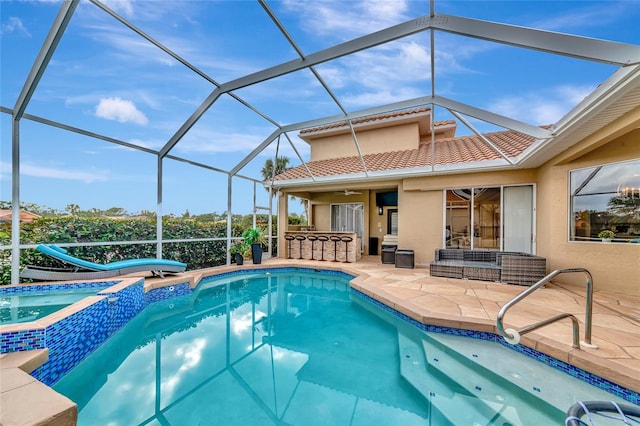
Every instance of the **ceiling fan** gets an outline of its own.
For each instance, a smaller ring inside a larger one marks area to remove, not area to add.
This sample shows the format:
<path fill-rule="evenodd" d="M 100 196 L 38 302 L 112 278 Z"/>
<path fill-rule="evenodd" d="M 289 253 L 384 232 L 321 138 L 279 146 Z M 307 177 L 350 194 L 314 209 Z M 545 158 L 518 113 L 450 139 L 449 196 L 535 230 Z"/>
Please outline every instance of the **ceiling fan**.
<path fill-rule="evenodd" d="M 343 190 L 345 191 L 334 192 L 337 194 L 341 194 L 346 196 L 353 195 L 359 195 L 363 193 L 355 191 L 354 191 L 347 189 Z"/>

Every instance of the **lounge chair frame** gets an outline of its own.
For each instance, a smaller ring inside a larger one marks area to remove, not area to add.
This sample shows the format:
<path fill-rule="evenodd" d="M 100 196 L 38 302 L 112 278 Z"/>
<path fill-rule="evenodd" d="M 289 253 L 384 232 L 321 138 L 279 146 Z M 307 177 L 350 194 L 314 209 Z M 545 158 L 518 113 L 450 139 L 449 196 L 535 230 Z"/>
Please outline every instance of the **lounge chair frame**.
<path fill-rule="evenodd" d="M 53 281 L 87 279 L 100 279 L 130 274 L 140 272 L 150 272 L 156 276 L 162 277 L 166 274 L 172 274 L 184 272 L 187 265 L 183 263 L 171 260 L 151 258 L 119 261 L 106 264 L 98 264 L 74 257 L 68 254 L 65 249 L 54 245 L 38 245 L 37 250 L 44 254 L 70 266 L 69 268 L 57 268 L 36 266 L 32 265 L 26 266 L 20 274 L 21 278 L 46 281 Z"/>

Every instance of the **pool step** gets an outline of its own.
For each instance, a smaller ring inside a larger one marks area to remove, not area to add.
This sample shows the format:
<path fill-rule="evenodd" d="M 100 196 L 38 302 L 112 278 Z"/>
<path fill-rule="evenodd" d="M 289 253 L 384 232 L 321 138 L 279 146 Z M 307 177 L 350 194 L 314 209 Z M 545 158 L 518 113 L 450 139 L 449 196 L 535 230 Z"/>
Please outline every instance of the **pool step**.
<path fill-rule="evenodd" d="M 466 424 L 471 425 L 503 424 L 520 425 L 526 424 L 521 420 L 522 410 L 517 409 L 501 400 L 500 389 L 486 380 L 482 381 L 463 379 L 458 382 L 431 365 L 425 357 L 425 352 L 420 339 L 413 339 L 404 334 L 399 332 L 398 337 L 401 375 L 419 392 L 429 401 L 434 412 L 432 418 L 442 417 L 442 422 L 458 425 Z M 476 384 L 474 389 L 468 389 L 460 383 L 472 383 Z M 539 413 L 534 410 L 527 410 L 529 415 L 540 418 Z M 455 364 L 456 361 L 448 361 L 443 359 L 444 363 Z"/>
<path fill-rule="evenodd" d="M 467 381 L 471 378 L 510 386 L 521 398 L 529 396 L 563 412 L 578 400 L 614 400 L 625 403 L 611 394 L 561 372 L 541 362 L 494 342 L 475 339 L 472 346 L 466 337 L 429 332 L 422 342 L 430 363 L 452 377 L 456 381 L 463 380 Z M 445 359 L 454 359 L 455 363 L 442 362 Z M 485 385 L 483 391 L 491 389 Z"/>
<path fill-rule="evenodd" d="M 432 419 L 438 419 L 442 424 L 469 425 L 506 424 L 519 425 L 523 424 L 514 408 L 504 405 L 500 400 L 490 400 L 468 391 L 458 383 L 434 370 L 427 361 L 421 344 L 401 333 L 398 333 L 398 341 L 400 352 L 400 373 L 408 382 L 430 402 L 432 409 Z"/>

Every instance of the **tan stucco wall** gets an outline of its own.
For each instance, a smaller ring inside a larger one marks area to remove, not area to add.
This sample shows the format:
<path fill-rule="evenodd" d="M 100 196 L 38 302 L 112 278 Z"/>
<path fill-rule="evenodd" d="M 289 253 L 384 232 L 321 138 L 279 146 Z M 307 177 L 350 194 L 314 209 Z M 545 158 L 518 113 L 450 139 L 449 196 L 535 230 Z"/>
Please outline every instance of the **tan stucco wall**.
<path fill-rule="evenodd" d="M 589 153 L 566 164 L 554 165 L 550 163 L 541 168 L 539 174 L 538 221 L 538 253 L 547 258 L 549 271 L 566 268 L 577 267 L 587 268 L 593 276 L 594 288 L 640 295 L 640 244 L 616 243 L 606 244 L 602 243 L 569 241 L 569 171 L 586 167 L 640 158 L 640 130 L 635 130 Z M 559 281 L 577 283 L 585 283 L 583 274 L 572 274 L 573 276 L 560 277 Z"/>
<path fill-rule="evenodd" d="M 314 225 L 316 230 L 321 231 L 330 231 L 330 204 L 312 204 L 313 216 L 313 220 L 312 224 Z"/>
<path fill-rule="evenodd" d="M 398 249 L 414 249 L 415 262 L 416 266 L 426 266 L 434 259 L 434 252 L 436 248 L 442 247 L 443 213 L 443 194 L 441 190 L 425 191 L 405 191 L 399 190 L 398 199 L 399 208 L 398 239 Z"/>
<path fill-rule="evenodd" d="M 419 131 L 417 123 L 410 123 L 386 128 L 382 128 L 371 130 L 356 132 L 356 136 L 362 155 L 368 154 L 410 149 L 414 149 L 418 148 L 419 140 Z M 335 158 L 354 156 L 358 154 L 352 135 L 349 133 L 323 138 L 314 139 L 311 144 L 311 159 L 314 161 Z"/>

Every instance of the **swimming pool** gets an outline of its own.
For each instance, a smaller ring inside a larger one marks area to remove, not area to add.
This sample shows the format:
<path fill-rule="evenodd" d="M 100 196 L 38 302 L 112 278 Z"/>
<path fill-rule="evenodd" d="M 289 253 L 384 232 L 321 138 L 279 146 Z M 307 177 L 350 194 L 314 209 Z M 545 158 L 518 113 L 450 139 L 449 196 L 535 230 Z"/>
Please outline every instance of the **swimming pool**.
<path fill-rule="evenodd" d="M 612 395 L 495 343 L 420 330 L 350 291 L 347 277 L 297 272 L 276 272 L 269 274 L 234 275 L 202 283 L 193 294 L 151 304 L 86 359 L 54 385 L 54 389 L 79 403 L 79 424 L 333 424 L 376 424 L 487 425 L 563 424 L 565 411 L 576 399 L 620 400 Z"/>
<path fill-rule="evenodd" d="M 58 287 L 54 289 L 43 288 L 38 291 L 6 292 L 0 292 L 0 325 L 20 323 L 34 321 L 44 317 L 76 302 L 88 296 L 94 295 L 106 287 L 80 288 L 68 288 L 66 289 Z M 25 290 L 29 286 L 24 286 Z"/>

